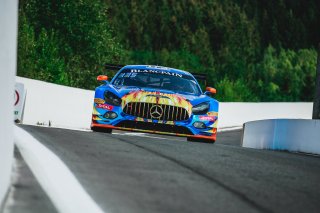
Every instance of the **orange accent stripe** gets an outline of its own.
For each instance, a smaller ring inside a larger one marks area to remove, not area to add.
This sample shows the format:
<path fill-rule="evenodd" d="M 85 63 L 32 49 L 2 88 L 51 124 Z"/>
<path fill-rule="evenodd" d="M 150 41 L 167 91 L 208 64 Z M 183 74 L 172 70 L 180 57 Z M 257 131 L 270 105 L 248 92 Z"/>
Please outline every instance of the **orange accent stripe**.
<path fill-rule="evenodd" d="M 116 127 L 111 125 L 105 124 L 99 124 L 93 123 L 92 122 L 91 127 L 104 127 L 109 128 L 116 129 Z"/>
<path fill-rule="evenodd" d="M 213 136 L 209 136 L 197 135 L 190 135 L 189 137 L 197 138 L 208 139 L 216 141 L 216 134 L 211 135 Z"/>

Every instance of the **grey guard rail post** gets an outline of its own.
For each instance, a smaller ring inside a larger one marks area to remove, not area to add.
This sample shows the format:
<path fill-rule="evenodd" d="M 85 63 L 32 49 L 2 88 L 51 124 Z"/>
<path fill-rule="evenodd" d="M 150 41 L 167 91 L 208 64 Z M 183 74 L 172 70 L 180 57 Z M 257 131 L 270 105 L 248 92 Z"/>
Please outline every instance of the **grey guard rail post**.
<path fill-rule="evenodd" d="M 313 112 L 312 119 L 320 119 L 320 43 L 318 44 L 317 53 L 317 57 L 316 80 L 316 89 L 314 99 L 313 108 Z"/>

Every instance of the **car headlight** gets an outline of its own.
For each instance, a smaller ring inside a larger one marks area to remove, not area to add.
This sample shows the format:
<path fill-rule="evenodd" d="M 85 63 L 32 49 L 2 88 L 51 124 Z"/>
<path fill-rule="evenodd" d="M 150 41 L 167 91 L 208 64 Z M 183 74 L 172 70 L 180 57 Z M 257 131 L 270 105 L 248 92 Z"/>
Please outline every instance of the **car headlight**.
<path fill-rule="evenodd" d="M 117 106 L 120 106 L 122 101 L 121 98 L 120 98 L 111 92 L 110 91 L 106 91 L 104 94 L 104 96 L 106 103 Z"/>
<path fill-rule="evenodd" d="M 196 115 L 205 114 L 208 112 L 209 108 L 209 103 L 207 102 L 203 103 L 197 105 L 192 108 L 192 113 Z"/>

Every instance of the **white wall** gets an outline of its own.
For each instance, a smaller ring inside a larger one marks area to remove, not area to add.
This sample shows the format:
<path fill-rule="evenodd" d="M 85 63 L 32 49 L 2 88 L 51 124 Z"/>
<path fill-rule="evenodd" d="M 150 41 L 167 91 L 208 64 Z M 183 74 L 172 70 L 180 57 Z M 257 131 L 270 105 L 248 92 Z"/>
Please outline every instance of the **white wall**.
<path fill-rule="evenodd" d="M 82 128 L 89 129 L 90 125 L 94 92 L 92 91 L 73 88 L 62 86 L 29 79 L 18 77 L 15 80 L 24 84 L 27 91 L 24 116 L 24 123 L 34 125 L 38 122 L 48 124 L 49 120 L 51 121 L 53 126 L 76 128 Z M 220 103 L 219 122 L 219 127 L 241 126 L 246 122 L 254 120 L 277 118 L 302 118 L 307 119 L 311 118 L 312 112 L 312 103 Z"/>
<path fill-rule="evenodd" d="M 16 67 L 16 57 L 17 23 L 17 11 L 18 5 L 16 0 L 0 0 L 0 207 L 7 192 L 10 182 L 10 177 L 12 164 L 13 148 L 13 123 L 14 79 Z"/>
<path fill-rule="evenodd" d="M 243 147 L 259 149 L 284 150 L 296 152 L 300 152 L 316 154 L 320 154 L 320 120 L 290 119 L 273 119 L 269 120 L 264 120 L 249 122 L 245 124 L 242 145 Z"/>
<path fill-rule="evenodd" d="M 313 103 L 220 103 L 219 110 L 219 121 L 218 126 L 222 127 L 231 126 L 242 126 L 243 123 L 250 121 L 266 119 L 283 118 L 312 119 L 312 111 Z"/>
<path fill-rule="evenodd" d="M 90 128 L 91 116 L 93 105 L 94 92 L 92 91 L 68 87 L 44 82 L 20 77 L 16 77 L 16 81 L 24 84 L 26 91 L 26 99 L 24 113 L 23 123 L 28 124 L 35 125 L 39 122 L 47 125 L 51 120 L 52 126 L 56 126 L 70 128 L 83 128 L 88 129 Z"/>

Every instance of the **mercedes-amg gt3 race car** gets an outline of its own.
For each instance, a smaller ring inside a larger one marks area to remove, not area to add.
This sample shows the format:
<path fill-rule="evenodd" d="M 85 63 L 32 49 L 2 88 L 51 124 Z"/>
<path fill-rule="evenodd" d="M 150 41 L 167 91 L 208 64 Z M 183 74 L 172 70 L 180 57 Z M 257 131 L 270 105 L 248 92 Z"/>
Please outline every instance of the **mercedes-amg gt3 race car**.
<path fill-rule="evenodd" d="M 96 88 L 95 93 L 93 108 L 91 129 L 94 131 L 101 131 L 111 133 L 113 129 L 147 132 L 150 133 L 167 134 L 187 137 L 189 141 L 198 141 L 215 142 L 217 132 L 218 112 L 219 102 L 210 96 L 216 93 L 215 88 L 207 87 L 204 93 L 193 75 L 188 72 L 176 69 L 166 67 L 145 65 L 128 65 L 121 68 L 109 83 L 107 75 L 99 75 L 96 79 L 104 84 Z"/>

